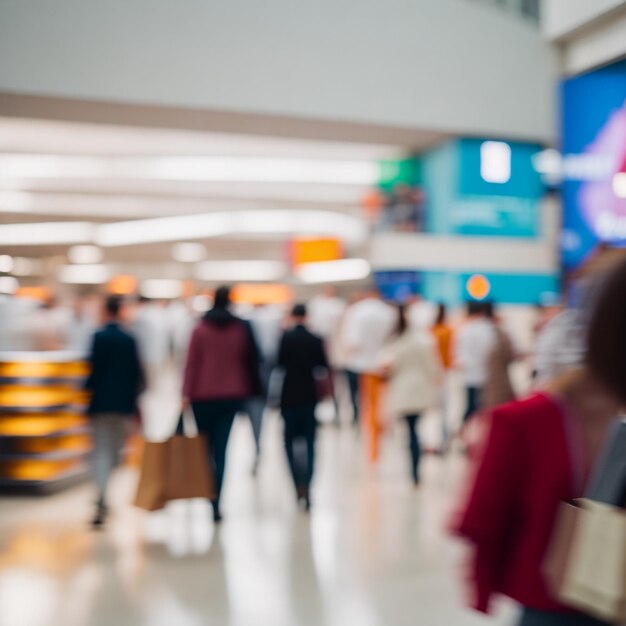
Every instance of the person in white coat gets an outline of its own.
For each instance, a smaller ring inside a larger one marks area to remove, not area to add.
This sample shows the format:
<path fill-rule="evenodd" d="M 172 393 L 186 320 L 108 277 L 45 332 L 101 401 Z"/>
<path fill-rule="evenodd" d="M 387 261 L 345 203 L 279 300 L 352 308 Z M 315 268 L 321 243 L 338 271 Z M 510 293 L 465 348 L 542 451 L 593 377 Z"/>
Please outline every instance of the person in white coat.
<path fill-rule="evenodd" d="M 409 447 L 411 455 L 411 475 L 415 486 L 419 485 L 419 468 L 421 449 L 417 428 L 420 417 L 423 412 L 437 405 L 439 397 L 438 388 L 441 376 L 441 367 L 433 338 L 424 330 L 412 328 L 409 323 L 405 306 L 398 306 L 398 319 L 396 332 L 386 351 L 384 361 L 388 384 L 386 399 L 386 412 L 389 417 L 405 420 L 408 429 Z"/>

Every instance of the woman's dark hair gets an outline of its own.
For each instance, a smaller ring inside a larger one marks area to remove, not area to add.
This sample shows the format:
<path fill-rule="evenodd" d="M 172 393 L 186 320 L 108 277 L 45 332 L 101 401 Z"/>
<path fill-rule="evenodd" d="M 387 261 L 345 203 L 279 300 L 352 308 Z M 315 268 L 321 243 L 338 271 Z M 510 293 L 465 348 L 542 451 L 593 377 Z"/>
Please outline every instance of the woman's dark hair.
<path fill-rule="evenodd" d="M 626 403 L 626 260 L 622 260 L 602 281 L 602 287 L 598 290 L 592 310 L 587 333 L 586 362 L 591 371 L 618 397 Z"/>
<path fill-rule="evenodd" d="M 217 309 L 226 309 L 230 305 L 231 301 L 231 287 L 227 286 L 221 286 L 216 289 L 214 297 L 214 302 L 213 306 Z"/>
<path fill-rule="evenodd" d="M 438 306 L 437 313 L 435 321 L 435 325 L 441 325 L 445 323 L 447 316 L 447 311 L 445 303 L 439 303 Z"/>
<path fill-rule="evenodd" d="M 491 320 L 495 319 L 496 315 L 496 309 L 494 301 L 484 301 L 482 304 L 484 314 L 487 318 Z"/>
<path fill-rule="evenodd" d="M 406 304 L 401 304 L 397 306 L 398 316 L 398 321 L 396 329 L 396 334 L 400 335 L 404 334 L 408 328 L 408 323 L 406 311 Z"/>
<path fill-rule="evenodd" d="M 474 316 L 479 314 L 483 312 L 483 303 L 475 300 L 471 300 L 467 302 L 467 316 Z"/>

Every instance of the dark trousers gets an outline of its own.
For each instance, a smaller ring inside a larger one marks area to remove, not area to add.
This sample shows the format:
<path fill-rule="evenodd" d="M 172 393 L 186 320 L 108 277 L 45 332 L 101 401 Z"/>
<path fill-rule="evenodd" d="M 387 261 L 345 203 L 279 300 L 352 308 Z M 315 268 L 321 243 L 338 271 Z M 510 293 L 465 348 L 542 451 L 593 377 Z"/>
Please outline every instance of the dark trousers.
<path fill-rule="evenodd" d="M 207 439 L 209 462 L 213 463 L 216 483 L 216 498 L 213 503 L 219 505 L 225 471 L 227 446 L 233 422 L 236 414 L 241 408 L 241 403 L 237 401 L 210 401 L 193 402 L 192 407 L 199 432 L 205 435 Z"/>
<path fill-rule="evenodd" d="M 568 614 L 552 613 L 525 608 L 518 626 L 608 626 L 607 623 L 588 616 L 576 614 L 572 615 Z"/>
<path fill-rule="evenodd" d="M 467 386 L 466 389 L 467 399 L 466 406 L 466 410 L 463 418 L 463 422 L 467 423 L 472 416 L 477 412 L 479 408 L 480 396 L 480 388 L 473 386 Z"/>
<path fill-rule="evenodd" d="M 296 488 L 309 487 L 314 473 L 316 427 L 315 406 L 295 408 L 283 408 L 282 412 L 284 419 L 284 440 L 286 453 L 289 466 Z M 301 448 L 306 448 L 306 459 L 301 458 L 305 455 L 297 451 L 298 444 L 302 444 Z"/>
<path fill-rule="evenodd" d="M 409 442 L 409 446 L 411 457 L 411 462 L 412 478 L 416 484 L 419 480 L 419 467 L 421 455 L 421 446 L 419 436 L 417 432 L 417 425 L 420 415 L 418 414 L 404 416 L 408 427 Z"/>
<path fill-rule="evenodd" d="M 353 423 L 358 425 L 359 419 L 359 410 L 360 374 L 350 370 L 346 370 L 346 374 L 348 382 L 350 397 L 353 409 Z"/>

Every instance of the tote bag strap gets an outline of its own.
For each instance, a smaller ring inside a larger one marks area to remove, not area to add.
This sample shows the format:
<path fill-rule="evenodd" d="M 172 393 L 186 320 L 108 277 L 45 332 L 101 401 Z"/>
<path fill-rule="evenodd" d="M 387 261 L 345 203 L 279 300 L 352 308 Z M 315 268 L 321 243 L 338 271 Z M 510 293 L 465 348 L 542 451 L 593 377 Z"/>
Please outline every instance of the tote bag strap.
<path fill-rule="evenodd" d="M 198 432 L 197 424 L 191 407 L 190 407 L 180 414 L 175 431 L 175 435 L 183 435 L 189 437 L 193 437 L 197 436 Z"/>

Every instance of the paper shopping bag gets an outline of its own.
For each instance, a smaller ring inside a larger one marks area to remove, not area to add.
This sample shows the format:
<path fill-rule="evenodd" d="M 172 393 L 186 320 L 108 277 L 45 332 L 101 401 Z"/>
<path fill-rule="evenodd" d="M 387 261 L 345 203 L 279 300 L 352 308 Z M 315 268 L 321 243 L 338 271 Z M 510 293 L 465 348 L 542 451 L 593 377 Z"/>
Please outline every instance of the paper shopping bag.
<path fill-rule="evenodd" d="M 573 504 L 563 504 L 557 525 L 556 533 L 549 552 L 546 573 L 556 595 L 564 604 L 604 620 L 617 624 L 626 623 L 626 511 L 620 508 L 582 498 Z"/>
<path fill-rule="evenodd" d="M 150 511 L 162 509 L 166 503 L 166 490 L 170 440 L 162 442 L 156 442 L 146 441 L 144 445 L 139 481 L 134 504 L 138 507 Z"/>
<path fill-rule="evenodd" d="M 189 437 L 182 435 L 176 435 L 169 440 L 168 459 L 168 468 L 164 496 L 166 501 L 178 499 L 200 498 L 215 499 L 215 482 L 212 464 L 208 459 L 206 439 L 200 435 Z"/>

